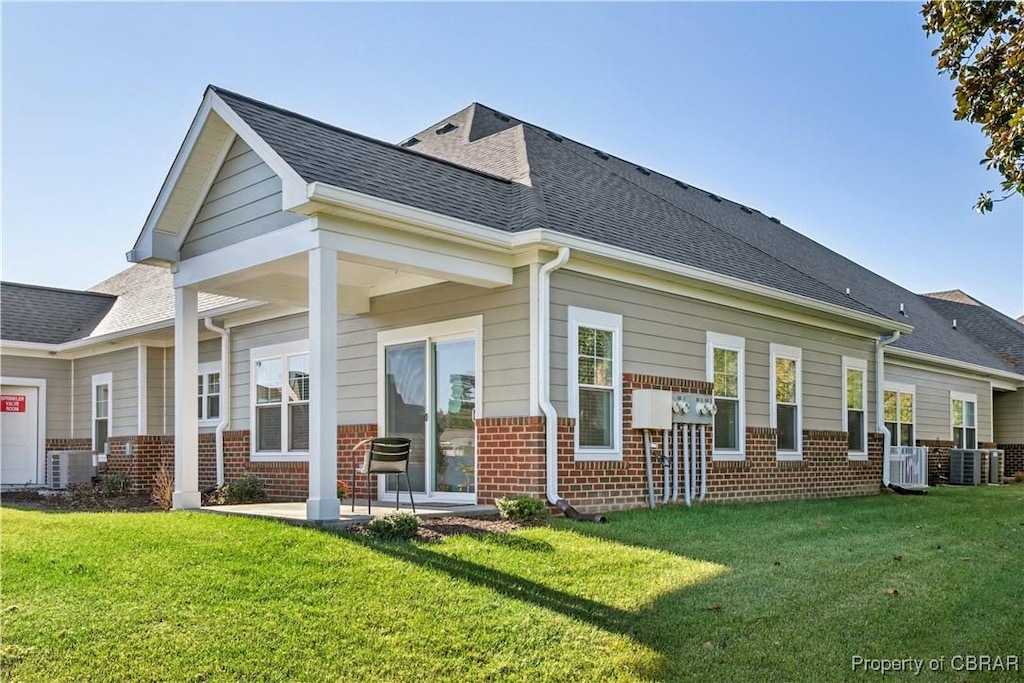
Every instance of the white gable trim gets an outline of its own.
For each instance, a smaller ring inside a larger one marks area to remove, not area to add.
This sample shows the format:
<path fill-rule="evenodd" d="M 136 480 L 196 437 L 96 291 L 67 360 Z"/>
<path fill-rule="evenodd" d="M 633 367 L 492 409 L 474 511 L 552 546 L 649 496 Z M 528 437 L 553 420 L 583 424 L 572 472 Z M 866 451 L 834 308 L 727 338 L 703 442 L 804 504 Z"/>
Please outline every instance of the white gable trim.
<path fill-rule="evenodd" d="M 282 211 L 307 201 L 307 183 L 212 89 L 208 88 L 136 242 L 134 249 L 126 254 L 128 261 L 138 263 L 169 263 L 178 261 L 178 252 L 234 139 L 239 136 L 282 180 Z M 194 163 L 207 163 L 202 185 L 189 206 L 186 219 L 176 226 L 173 233 L 157 229 L 187 168 Z M 218 153 L 207 161 L 193 160 L 193 154 L 208 123 L 213 115 L 232 131 L 218 146 Z"/>

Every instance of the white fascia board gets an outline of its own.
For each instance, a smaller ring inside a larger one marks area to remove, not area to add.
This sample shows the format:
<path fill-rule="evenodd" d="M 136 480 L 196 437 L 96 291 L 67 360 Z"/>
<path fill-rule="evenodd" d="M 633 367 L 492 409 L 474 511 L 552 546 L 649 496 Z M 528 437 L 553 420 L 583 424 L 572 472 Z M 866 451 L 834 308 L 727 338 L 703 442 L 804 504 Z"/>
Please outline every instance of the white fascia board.
<path fill-rule="evenodd" d="M 307 184 L 295 170 L 220 97 L 211 88 L 207 94 L 212 110 L 218 114 L 280 178 L 282 182 L 282 209 L 287 210 L 292 207 L 304 203 L 307 198 Z"/>
<path fill-rule="evenodd" d="M 129 261 L 142 262 L 154 257 L 152 251 L 154 230 L 192 151 L 211 110 L 212 89 L 208 89 L 194 118 L 163 183 L 132 251 L 127 254 Z"/>
<path fill-rule="evenodd" d="M 307 193 L 308 199 L 313 202 L 342 207 L 377 216 L 402 223 L 409 227 L 433 234 L 440 233 L 447 236 L 489 247 L 496 250 L 506 250 L 515 246 L 512 240 L 513 234 L 506 231 L 485 226 L 431 211 L 341 188 L 318 182 L 309 183 Z"/>
<path fill-rule="evenodd" d="M 914 326 L 885 318 L 863 313 L 781 290 L 664 259 L 646 255 L 594 241 L 545 230 L 538 230 L 515 234 L 518 243 L 526 243 L 530 238 L 552 248 L 567 246 L 577 252 L 583 252 L 665 272 L 682 277 L 739 291 L 745 293 L 776 300 L 782 303 L 845 318 L 876 330 L 887 331 L 899 330 L 904 333 L 912 332 Z M 540 233 L 536 238 L 528 233 Z"/>
<path fill-rule="evenodd" d="M 277 230 L 254 237 L 176 263 L 173 280 L 175 288 L 199 283 L 210 279 L 241 271 L 308 251 L 320 245 L 316 218 L 310 218 Z"/>
<path fill-rule="evenodd" d="M 921 367 L 928 370 L 938 366 L 942 372 L 974 379 L 980 379 L 977 375 L 983 375 L 985 379 L 994 378 L 1009 380 L 1014 387 L 1024 385 L 1024 374 L 1020 374 L 991 368 L 975 364 L 959 361 L 924 353 L 890 346 L 886 350 L 886 361 L 893 360 L 894 364 L 903 365 L 909 367 Z M 896 356 L 899 360 L 891 357 Z"/>
<path fill-rule="evenodd" d="M 4 341 L 0 347 L 0 351 L 12 355 L 42 357 L 49 357 L 57 359 L 70 359 L 133 347 L 138 344 L 128 344 L 122 347 L 101 349 L 97 350 L 92 348 L 101 345 L 109 345 L 161 330 L 174 328 L 174 318 L 164 320 L 106 334 L 73 341 L 62 344 L 47 344 L 27 342 L 16 342 Z M 262 306 L 263 302 L 253 301 L 244 301 L 199 312 L 199 318 L 225 316 Z"/>

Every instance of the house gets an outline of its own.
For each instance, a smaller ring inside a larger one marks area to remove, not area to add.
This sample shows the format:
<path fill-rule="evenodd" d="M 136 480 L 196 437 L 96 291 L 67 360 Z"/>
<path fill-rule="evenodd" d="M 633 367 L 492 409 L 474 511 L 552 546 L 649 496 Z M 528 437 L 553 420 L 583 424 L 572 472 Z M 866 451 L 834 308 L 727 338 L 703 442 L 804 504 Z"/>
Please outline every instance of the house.
<path fill-rule="evenodd" d="M 128 259 L 136 265 L 86 293 L 4 284 L 2 368 L 4 395 L 36 397 L 38 409 L 3 413 L 39 424 L 3 452 L 23 448 L 25 468 L 41 481 L 43 450 L 107 450 L 110 467 L 131 474 L 133 486 L 144 488 L 161 466 L 175 471 L 175 508 L 198 507 L 201 489 L 249 470 L 262 479 L 275 500 L 306 500 L 309 520 L 337 519 L 336 478 L 349 478 L 359 440 L 384 433 L 413 440 L 412 488 L 425 500 L 486 503 L 519 492 L 588 509 L 634 508 L 647 500 L 643 433 L 631 428 L 634 389 L 664 389 L 714 399 L 718 411 L 703 435 L 708 500 L 762 500 L 868 494 L 890 479 L 890 458 L 942 475 L 952 447 L 1024 449 L 1024 421 L 1019 420 L 1024 371 L 1011 355 L 950 320 L 935 298 L 911 293 L 755 210 L 476 103 L 394 146 L 210 86 Z M 383 478 L 356 496 L 383 496 L 395 483 Z"/>

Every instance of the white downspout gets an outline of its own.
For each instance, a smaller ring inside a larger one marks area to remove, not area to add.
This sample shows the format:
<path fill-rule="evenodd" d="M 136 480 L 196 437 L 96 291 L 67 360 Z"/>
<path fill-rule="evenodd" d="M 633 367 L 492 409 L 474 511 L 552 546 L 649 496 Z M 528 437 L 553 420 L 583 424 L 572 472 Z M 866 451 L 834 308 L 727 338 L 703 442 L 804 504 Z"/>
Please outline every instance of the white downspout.
<path fill-rule="evenodd" d="M 223 435 L 229 424 L 231 405 L 230 358 L 230 331 L 226 328 L 218 327 L 213 324 L 213 319 L 208 317 L 203 320 L 206 329 L 219 335 L 221 339 L 220 405 L 220 420 L 216 428 L 216 482 L 218 486 L 224 484 L 224 458 Z"/>
<path fill-rule="evenodd" d="M 561 498 L 558 492 L 557 413 L 550 399 L 550 274 L 566 264 L 570 256 L 570 248 L 561 246 L 556 257 L 541 267 L 538 273 L 538 320 L 537 331 L 538 337 L 535 341 L 538 351 L 538 405 L 545 416 L 546 428 L 546 495 L 550 504 L 557 505 Z"/>
<path fill-rule="evenodd" d="M 892 436 L 885 425 L 884 414 L 884 351 L 885 347 L 897 341 L 901 335 L 900 330 L 896 330 L 890 335 L 881 337 L 876 340 L 876 425 L 883 435 L 884 440 L 882 452 L 882 483 L 887 489 L 890 484 L 888 465 L 888 453 Z"/>

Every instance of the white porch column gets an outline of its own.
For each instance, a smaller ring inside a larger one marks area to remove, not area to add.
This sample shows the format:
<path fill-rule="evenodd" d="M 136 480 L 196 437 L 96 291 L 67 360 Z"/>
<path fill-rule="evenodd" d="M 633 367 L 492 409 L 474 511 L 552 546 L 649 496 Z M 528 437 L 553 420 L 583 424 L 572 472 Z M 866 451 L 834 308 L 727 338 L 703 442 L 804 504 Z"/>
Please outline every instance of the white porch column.
<path fill-rule="evenodd" d="M 310 412 L 309 491 L 306 516 L 308 520 L 337 521 L 340 515 L 340 505 L 337 495 L 337 343 L 338 301 L 337 252 L 333 249 L 320 247 L 309 250 L 309 297 Z"/>
<path fill-rule="evenodd" d="M 175 383 L 174 387 L 175 405 L 174 451 L 175 455 L 175 490 L 173 494 L 173 509 L 200 508 L 201 500 L 198 484 L 198 420 L 197 409 L 198 343 L 198 289 L 195 285 L 175 288 L 175 335 L 174 358 Z"/>

